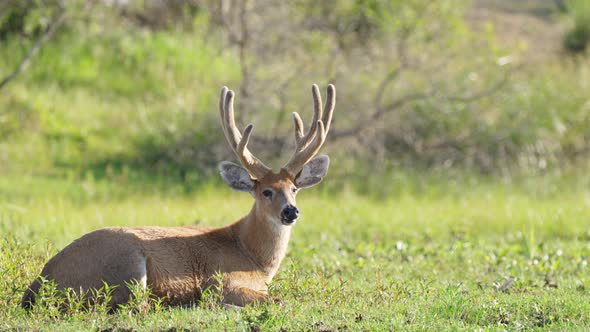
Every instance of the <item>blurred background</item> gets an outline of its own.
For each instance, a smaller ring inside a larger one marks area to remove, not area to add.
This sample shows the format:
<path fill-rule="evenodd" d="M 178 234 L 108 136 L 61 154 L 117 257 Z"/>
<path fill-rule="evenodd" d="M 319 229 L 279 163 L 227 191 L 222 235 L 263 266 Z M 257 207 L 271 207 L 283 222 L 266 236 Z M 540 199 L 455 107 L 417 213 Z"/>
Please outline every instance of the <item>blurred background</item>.
<path fill-rule="evenodd" d="M 590 164 L 590 0 L 389 0 L 286 1 L 270 0 L 143 0 L 1 0 L 0 5 L 0 172 L 6 175 L 20 174 L 77 178 L 101 178 L 123 181 L 164 178 L 194 187 L 215 177 L 217 161 L 234 158 L 220 131 L 217 107 L 218 92 L 224 84 L 237 92 L 236 113 L 239 128 L 251 122 L 255 125 L 251 151 L 278 169 L 291 153 L 294 145 L 291 112 L 298 111 L 308 124 L 312 114 L 311 83 L 318 83 L 325 97 L 325 85 L 333 82 L 339 91 L 334 123 L 323 151 L 333 158 L 330 181 L 332 188 L 348 183 L 362 190 L 381 193 L 391 189 L 386 179 L 400 182 L 401 173 L 417 178 L 462 178 L 467 175 L 508 181 L 523 176 L 561 176 L 584 173 Z"/>

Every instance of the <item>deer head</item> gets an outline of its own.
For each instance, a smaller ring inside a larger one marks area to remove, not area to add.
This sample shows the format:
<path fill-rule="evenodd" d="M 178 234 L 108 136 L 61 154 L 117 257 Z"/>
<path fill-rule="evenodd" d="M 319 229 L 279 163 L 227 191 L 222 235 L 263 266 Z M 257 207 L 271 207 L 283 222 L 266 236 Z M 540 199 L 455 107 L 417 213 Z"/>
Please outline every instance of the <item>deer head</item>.
<path fill-rule="evenodd" d="M 256 201 L 255 209 L 269 221 L 276 224 L 287 226 L 294 224 L 299 216 L 299 211 L 296 206 L 295 198 L 299 189 L 307 188 L 320 183 L 327 172 L 329 165 L 329 158 L 325 155 L 315 156 L 323 144 L 329 130 L 335 105 L 335 87 L 330 84 L 327 89 L 327 100 L 323 109 L 320 92 L 318 86 L 314 84 L 312 90 L 314 113 L 309 130 L 305 133 L 303 122 L 297 112 L 293 113 L 296 146 L 293 154 L 289 161 L 276 173 L 254 156 L 247 147 L 253 127 L 250 123 L 241 133 L 235 124 L 233 104 L 234 100 L 234 92 L 222 87 L 219 105 L 222 128 L 227 141 L 240 161 L 242 166 L 226 161 L 220 162 L 219 167 L 220 173 L 224 181 L 234 190 L 248 192 L 252 194 Z"/>

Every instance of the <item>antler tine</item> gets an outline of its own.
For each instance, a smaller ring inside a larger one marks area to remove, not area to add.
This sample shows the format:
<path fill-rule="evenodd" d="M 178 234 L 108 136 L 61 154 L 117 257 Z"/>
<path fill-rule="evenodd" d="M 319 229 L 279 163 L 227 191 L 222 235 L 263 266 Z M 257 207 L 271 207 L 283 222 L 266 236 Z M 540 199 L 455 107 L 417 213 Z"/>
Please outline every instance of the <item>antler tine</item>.
<path fill-rule="evenodd" d="M 234 151 L 235 152 L 234 144 L 233 143 L 228 132 L 225 121 L 226 98 L 226 96 L 228 91 L 229 91 L 227 87 L 223 86 L 220 93 L 219 106 L 221 125 L 224 136 L 226 140 L 230 146 L 233 152 Z"/>
<path fill-rule="evenodd" d="M 321 95 L 318 87 L 316 84 L 312 84 L 312 94 L 314 107 L 314 111 L 312 120 L 308 132 L 304 134 L 303 123 L 298 113 L 296 112 L 293 113 L 295 124 L 296 150 L 300 151 L 304 149 L 311 141 L 314 137 L 317 127 L 317 123 L 322 117 L 322 105 Z"/>
<path fill-rule="evenodd" d="M 304 165 L 312 159 L 319 150 L 323 144 L 327 135 L 325 129 L 324 125 L 321 121 L 317 121 L 315 128 L 317 128 L 314 133 L 314 138 L 311 143 L 306 146 L 303 150 L 297 151 L 293 154 L 291 158 L 283 168 L 294 178 L 300 172 Z"/>
<path fill-rule="evenodd" d="M 323 144 L 329 130 L 335 105 L 335 101 L 336 93 L 335 88 L 331 83 L 328 87 L 327 92 L 327 98 L 324 110 L 322 108 L 321 96 L 318 86 L 314 84 L 312 87 L 312 92 L 314 107 L 314 114 L 312 124 L 308 132 L 304 136 L 303 122 L 297 112 L 293 113 L 295 129 L 296 147 L 295 152 L 287 164 L 283 168 L 293 177 L 297 176 L 305 164 L 311 160 L 319 150 Z"/>
<path fill-rule="evenodd" d="M 334 84 L 329 84 L 327 90 L 327 97 L 323 112 L 322 121 L 325 126 L 326 133 L 329 131 L 332 120 L 333 113 L 335 108 L 336 98 L 336 93 Z"/>
<path fill-rule="evenodd" d="M 296 143 L 297 143 L 301 140 L 304 135 L 303 122 L 301 118 L 297 112 L 292 112 L 294 122 L 295 138 Z"/>
<path fill-rule="evenodd" d="M 226 129 L 230 135 L 232 141 L 232 145 L 235 150 L 241 139 L 242 135 L 238 128 L 236 126 L 234 114 L 234 99 L 235 95 L 234 91 L 230 90 L 226 93 L 225 104 L 225 110 L 224 117 L 226 125 Z"/>
<path fill-rule="evenodd" d="M 253 178 L 259 179 L 265 176 L 271 169 L 265 165 L 248 150 L 247 145 L 253 126 L 252 124 L 248 125 L 244 131 L 244 136 L 235 125 L 233 102 L 235 95 L 233 91 L 224 87 L 221 91 L 220 102 L 220 108 L 222 127 L 225 136 L 228 143 L 244 167 Z"/>
<path fill-rule="evenodd" d="M 251 153 L 248 152 L 247 146 L 253 128 L 253 124 L 249 124 L 244 130 L 243 135 L 237 147 L 236 153 L 240 159 L 241 163 L 246 167 L 248 165 L 254 165 L 257 163 L 258 159 L 254 157 Z"/>

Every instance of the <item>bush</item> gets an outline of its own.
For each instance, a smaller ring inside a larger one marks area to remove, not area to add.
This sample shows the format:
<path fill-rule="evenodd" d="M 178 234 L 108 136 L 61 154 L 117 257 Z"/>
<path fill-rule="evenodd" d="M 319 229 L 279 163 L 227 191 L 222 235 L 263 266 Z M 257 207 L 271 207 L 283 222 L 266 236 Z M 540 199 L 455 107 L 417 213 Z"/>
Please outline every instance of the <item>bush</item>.
<path fill-rule="evenodd" d="M 565 34 L 564 44 L 567 49 L 573 52 L 584 52 L 590 42 L 590 1 L 584 0 L 569 0 L 567 3 L 567 7 L 573 22 L 573 28 Z"/>
<path fill-rule="evenodd" d="M 96 4 L 91 13 L 70 16 L 67 26 L 39 54 L 29 68 L 0 97 L 0 168 L 22 171 L 80 173 L 95 172 L 105 174 L 132 169 L 200 179 L 214 172 L 214 164 L 223 158 L 232 158 L 218 126 L 217 100 L 219 88 L 224 84 L 237 91 L 236 114 L 239 128 L 251 120 L 256 126 L 251 145 L 253 151 L 269 164 L 285 160 L 292 151 L 293 139 L 289 112 L 298 111 L 307 122 L 311 115 L 310 83 L 335 83 L 339 91 L 335 121 L 324 151 L 331 154 L 343 173 L 364 169 L 371 174 L 394 167 L 434 169 L 464 168 L 491 173 L 544 170 L 588 158 L 590 142 L 583 128 L 587 128 L 587 65 L 582 62 L 545 64 L 518 71 L 512 69 L 513 54 L 496 42 L 493 27 L 489 26 L 483 31 L 472 31 L 465 21 L 466 0 L 432 2 L 422 1 L 341 0 L 329 3 L 304 0 L 293 3 L 276 1 L 276 6 L 230 6 L 221 10 L 213 3 L 191 18 L 191 27 L 153 29 L 134 23 L 112 7 Z M 13 67 L 26 51 L 21 36 L 13 35 L 4 40 L 0 49 L 0 72 Z M 241 40 L 244 28 L 249 38 Z"/>

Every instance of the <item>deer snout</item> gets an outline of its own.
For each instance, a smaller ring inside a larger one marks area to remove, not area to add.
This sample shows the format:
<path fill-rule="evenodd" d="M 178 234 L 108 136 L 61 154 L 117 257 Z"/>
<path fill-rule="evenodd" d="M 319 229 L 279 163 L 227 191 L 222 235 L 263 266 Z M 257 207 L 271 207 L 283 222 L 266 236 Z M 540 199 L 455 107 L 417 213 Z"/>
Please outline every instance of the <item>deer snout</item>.
<path fill-rule="evenodd" d="M 286 205 L 288 206 L 284 207 L 281 213 L 281 217 L 283 224 L 287 225 L 291 224 L 298 218 L 299 214 L 299 210 L 295 206 L 291 205 Z"/>

